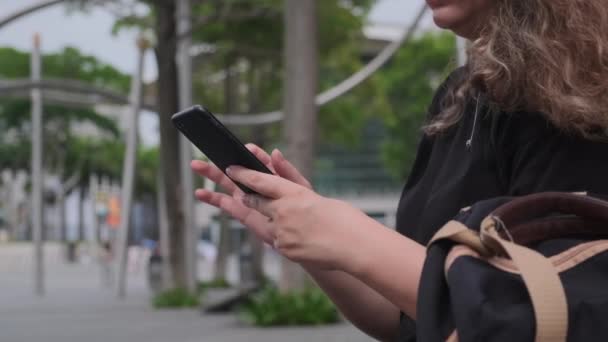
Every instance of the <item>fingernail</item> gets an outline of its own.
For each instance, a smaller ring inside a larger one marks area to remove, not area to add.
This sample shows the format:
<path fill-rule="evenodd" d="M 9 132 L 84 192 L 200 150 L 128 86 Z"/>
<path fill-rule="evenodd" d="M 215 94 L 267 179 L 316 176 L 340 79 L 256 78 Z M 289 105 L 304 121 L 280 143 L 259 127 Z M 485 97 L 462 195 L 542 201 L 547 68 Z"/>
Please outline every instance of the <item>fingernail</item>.
<path fill-rule="evenodd" d="M 276 149 L 276 151 L 277 151 L 280 158 L 284 160 L 285 158 L 282 153 L 279 149 Z"/>
<path fill-rule="evenodd" d="M 226 167 L 226 173 L 228 176 L 232 176 L 233 170 L 233 168 L 232 167 L 228 167 L 227 169 Z"/>

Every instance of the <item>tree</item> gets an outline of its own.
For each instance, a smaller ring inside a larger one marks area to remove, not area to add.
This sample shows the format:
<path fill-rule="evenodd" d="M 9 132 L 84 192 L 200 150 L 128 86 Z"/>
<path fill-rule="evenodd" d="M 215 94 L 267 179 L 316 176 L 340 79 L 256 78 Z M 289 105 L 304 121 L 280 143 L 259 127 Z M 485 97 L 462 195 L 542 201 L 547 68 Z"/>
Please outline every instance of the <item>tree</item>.
<path fill-rule="evenodd" d="M 235 82 L 245 87 L 247 92 L 236 94 L 235 108 L 237 112 L 248 106 L 249 99 L 246 93 L 254 92 L 258 95 L 255 107 L 261 110 L 281 108 L 282 102 L 282 59 L 284 28 L 282 20 L 282 0 L 238 1 L 224 1 L 199 0 L 193 2 L 193 38 L 195 42 L 204 43 L 216 51 L 211 55 L 206 54 L 196 61 L 195 99 L 212 108 L 223 108 L 224 94 L 223 82 L 214 81 L 234 72 Z M 161 155 L 167 198 L 167 214 L 172 226 L 172 250 L 183 250 L 181 243 L 184 230 L 180 202 L 176 196 L 179 192 L 178 173 L 174 166 L 178 165 L 177 134 L 168 121 L 168 116 L 177 111 L 177 72 L 175 62 L 176 42 L 179 38 L 176 32 L 174 1 L 153 0 L 129 1 L 115 1 L 113 6 L 123 3 L 124 8 L 118 16 L 114 32 L 124 28 L 135 27 L 140 30 L 153 28 L 156 34 L 156 56 L 159 72 L 156 93 L 164 95 L 159 97 L 159 106 L 161 141 Z M 322 31 L 319 43 L 322 61 L 328 60 L 331 78 L 326 84 L 341 76 L 345 77 L 358 65 L 359 53 L 349 54 L 360 38 L 366 12 L 374 0 L 357 0 L 343 1 L 334 0 L 319 2 L 319 27 Z M 356 126 L 360 127 L 363 121 L 358 118 L 368 111 L 370 101 L 364 98 L 351 97 L 349 106 L 350 112 L 342 113 L 345 105 L 336 103 L 334 113 L 341 114 L 339 119 L 321 120 L 329 123 L 330 129 L 321 129 L 321 133 L 331 132 L 330 137 L 356 137 Z M 185 285 L 183 257 L 172 252 L 171 257 L 177 286 Z M 269 131 L 269 144 L 275 144 L 281 137 L 279 127 L 275 125 Z M 258 128 L 238 128 L 239 135 L 245 140 L 250 140 Z M 145 4 L 150 8 L 148 12 L 131 10 L 135 4 Z M 342 129 L 349 132 L 345 134 L 336 133 Z M 308 157 L 306 163 L 312 164 L 312 159 Z M 313 166 L 304 166 L 309 170 Z"/>
<path fill-rule="evenodd" d="M 43 109 L 45 152 L 44 164 L 46 171 L 59 177 L 62 185 L 55 197 L 61 209 L 64 204 L 64 198 L 70 191 L 79 186 L 84 190 L 87 186 L 88 174 L 92 172 L 111 172 L 119 161 L 115 157 L 96 170 L 88 166 L 93 164 L 91 159 L 99 155 L 105 146 L 97 143 L 104 140 L 115 141 L 119 136 L 118 124 L 111 117 L 97 113 L 93 108 L 85 108 L 46 104 Z M 60 52 L 43 56 L 43 72 L 45 77 L 75 79 L 121 91 L 128 89 L 129 77 L 93 57 L 81 54 L 78 50 L 69 47 Z M 27 147 L 30 143 L 30 101 L 25 99 L 1 99 L 0 107 L 0 143 L 3 147 L 0 153 L 0 164 L 15 170 L 29 168 L 30 151 Z M 19 78 L 27 78 L 29 74 L 29 54 L 10 48 L 0 48 L 0 77 L 12 79 Z M 76 132 L 84 128 L 97 135 L 95 142 L 82 140 Z M 60 224 L 62 228 L 61 237 L 65 238 L 64 210 L 60 210 Z"/>
<path fill-rule="evenodd" d="M 48 166 L 52 169 L 66 166 L 62 162 L 65 158 L 59 157 L 65 154 L 72 145 L 67 142 L 74 134 L 74 130 L 87 125 L 97 132 L 100 139 L 116 139 L 119 135 L 118 126 L 114 119 L 97 112 L 92 108 L 79 108 L 48 104 L 44 108 L 45 141 L 48 141 L 46 153 Z M 76 49 L 69 47 L 60 52 L 43 56 L 43 69 L 44 77 L 55 78 L 66 78 L 75 79 L 121 91 L 127 91 L 130 77 L 119 72 L 109 65 L 105 64 L 90 56 L 83 55 Z M 0 128 L 2 145 L 9 145 L 28 140 L 30 135 L 29 128 L 30 101 L 23 99 L 1 99 L 0 104 Z M 10 48 L 0 48 L 0 77 L 9 79 L 24 78 L 29 77 L 29 53 L 23 52 Z"/>
<path fill-rule="evenodd" d="M 435 89 L 446 76 L 448 71 L 452 68 L 456 52 L 455 38 L 451 33 L 428 33 L 402 47 L 390 65 L 374 77 L 382 84 L 388 95 L 390 110 L 384 112 L 383 119 L 388 131 L 387 135 L 383 144 L 383 158 L 387 166 L 394 176 L 401 180 L 407 177 L 415 156 L 417 143 L 421 133 L 421 127 L 425 121 L 427 109 L 431 101 Z"/>
<path fill-rule="evenodd" d="M 318 48 L 317 25 L 317 8 L 315 0 L 286 0 L 285 7 L 285 60 L 284 64 L 286 69 L 285 76 L 284 109 L 286 116 L 284 123 L 284 140 L 286 144 L 286 155 L 308 180 L 312 175 L 317 127 L 317 107 L 315 103 L 315 98 L 318 87 Z M 280 288 L 287 291 L 301 288 L 304 284 L 304 271 L 298 266 L 283 258 Z"/>
<path fill-rule="evenodd" d="M 363 21 L 355 15 L 355 6 L 370 5 L 369 1 L 352 4 L 329 1 L 320 2 L 318 11 L 314 2 L 288 1 L 285 10 L 291 14 L 282 25 L 276 22 L 269 24 L 274 18 L 254 18 L 248 23 L 230 24 L 230 30 L 223 30 L 217 26 L 228 25 L 218 22 L 215 27 L 201 33 L 206 41 L 212 41 L 218 46 L 231 46 L 218 54 L 223 62 L 227 62 L 224 79 L 226 83 L 233 78 L 233 65 L 245 61 L 250 78 L 244 81 L 250 93 L 257 95 L 256 101 L 248 98 L 249 108 L 263 108 L 272 109 L 280 103 L 281 90 L 285 84 L 284 107 L 287 115 L 283 128 L 283 138 L 288 156 L 310 180 L 312 173 L 317 134 L 316 108 L 314 101 L 318 89 L 319 47 L 316 30 L 323 30 L 321 42 L 326 71 L 324 81 L 329 86 L 347 76 L 360 66 L 356 49 Z M 365 97 L 349 96 L 327 107 L 321 126 L 323 136 L 336 141 L 354 141 L 365 117 L 364 113 L 370 102 Z M 283 265 L 281 286 L 284 291 L 302 287 L 304 277 L 302 269 L 286 260 Z M 277 76 L 281 63 L 277 49 L 285 49 L 284 69 L 285 82 Z M 267 86 L 261 89 L 255 73 L 264 73 Z M 260 128 L 253 130 L 254 141 L 266 140 Z M 283 40 L 275 36 L 283 25 Z M 230 113 L 239 112 L 232 106 L 227 106 L 226 111 Z M 322 17 L 321 24 L 317 24 L 317 13 Z M 383 101 L 370 101 L 374 106 Z M 268 96 L 259 96 L 262 91 Z M 306 20 L 297 22 L 301 17 Z M 343 30 L 334 30 L 338 26 Z M 211 89 L 208 84 L 204 89 Z M 224 94 L 231 93 L 225 89 Z M 225 246 L 220 243 L 220 249 Z"/>
<path fill-rule="evenodd" d="M 44 55 L 42 60 L 43 76 L 47 78 L 63 78 L 81 80 L 91 84 L 97 85 L 124 92 L 128 91 L 130 82 L 130 76 L 123 74 L 110 65 L 102 62 L 92 56 L 84 55 L 73 47 L 66 47 L 62 51 Z M 30 69 L 29 62 L 29 53 L 10 48 L 2 47 L 0 50 L 0 77 L 7 79 L 24 78 L 28 78 Z"/>
<path fill-rule="evenodd" d="M 284 65 L 283 61 L 284 25 L 281 15 L 282 9 L 282 1 L 264 1 L 260 2 L 242 1 L 235 4 L 231 10 L 237 13 L 246 12 L 256 6 L 266 9 L 263 15 L 232 21 L 213 21 L 200 30 L 195 32 L 195 38 L 202 42 L 211 42 L 216 53 L 204 55 L 199 63 L 194 85 L 196 98 L 210 108 L 223 108 L 223 91 L 221 83 L 223 71 L 232 71 L 240 84 L 244 84 L 248 92 L 240 95 L 241 107 L 246 108 L 251 101 L 250 94 L 256 94 L 255 107 L 260 112 L 275 110 L 283 105 L 283 81 Z M 362 37 L 362 30 L 368 10 L 374 2 L 373 0 L 353 1 L 318 1 L 319 61 L 320 72 L 319 89 L 327 89 L 349 76 L 362 66 L 360 49 Z M 375 80 L 370 80 L 358 89 L 320 109 L 318 139 L 339 143 L 356 143 L 361 128 L 369 114 L 381 111 L 386 108 L 386 101 Z M 272 125 L 267 141 L 269 146 L 275 145 L 281 140 L 280 125 Z M 241 136 L 251 139 L 259 127 L 235 127 Z"/>
<path fill-rule="evenodd" d="M 185 250 L 184 245 L 186 230 L 182 207 L 181 202 L 181 190 L 179 174 L 180 157 L 178 134 L 169 120 L 171 115 L 179 111 L 178 82 L 177 77 L 178 73 L 175 56 L 177 51 L 176 30 L 176 6 L 174 1 L 168 0 L 156 0 L 151 1 L 155 15 L 155 30 L 157 41 L 155 52 L 159 72 L 157 84 L 159 94 L 164 94 L 158 98 L 159 105 L 160 133 L 160 154 L 166 198 L 165 199 L 168 221 L 170 225 L 170 251 L 169 259 L 174 286 L 186 289 L 188 284 L 187 277 L 188 273 L 186 259 L 188 251 Z"/>

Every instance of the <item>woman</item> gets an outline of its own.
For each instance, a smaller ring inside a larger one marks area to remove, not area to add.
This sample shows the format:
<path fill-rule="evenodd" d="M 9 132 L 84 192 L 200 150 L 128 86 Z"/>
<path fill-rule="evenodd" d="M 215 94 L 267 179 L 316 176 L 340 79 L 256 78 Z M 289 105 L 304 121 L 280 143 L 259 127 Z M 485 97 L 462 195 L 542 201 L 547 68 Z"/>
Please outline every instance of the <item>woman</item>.
<path fill-rule="evenodd" d="M 344 202 L 322 197 L 311 190 L 310 184 L 276 149 L 270 156 L 252 144 L 248 147 L 276 172 L 276 176 L 262 174 L 236 166 L 229 168 L 230 178 L 251 187 L 268 198 L 245 196 L 216 168 L 204 162 L 194 161 L 191 166 L 197 173 L 218 183 L 233 196 L 197 189 L 198 199 L 227 211 L 286 257 L 301 264 L 351 322 L 368 334 L 380 340 L 408 340 L 414 337 L 418 285 L 425 256 L 424 244 L 462 208 L 481 200 L 499 196 L 515 196 L 544 191 L 584 191 L 608 193 L 608 115 L 604 111 L 608 106 L 608 7 L 603 0 L 427 0 L 432 9 L 435 23 L 471 41 L 468 66 L 454 72 L 439 89 L 429 109 L 429 122 L 425 127 L 417 158 L 399 204 L 396 231 L 383 226 Z"/>

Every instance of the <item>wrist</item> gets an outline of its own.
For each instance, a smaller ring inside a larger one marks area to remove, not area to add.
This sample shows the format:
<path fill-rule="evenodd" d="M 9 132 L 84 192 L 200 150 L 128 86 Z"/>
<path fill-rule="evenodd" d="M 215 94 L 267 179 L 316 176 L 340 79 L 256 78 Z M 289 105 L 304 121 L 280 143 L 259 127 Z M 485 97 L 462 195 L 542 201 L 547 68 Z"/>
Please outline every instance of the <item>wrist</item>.
<path fill-rule="evenodd" d="M 358 221 L 349 236 L 347 249 L 348 248 L 349 252 L 341 254 L 345 256 L 342 267 L 345 272 L 350 274 L 359 279 L 364 278 L 372 269 L 378 265 L 378 260 L 375 260 L 377 255 L 376 250 L 378 247 L 379 238 L 387 229 L 378 222 L 362 213 L 361 214 L 362 219 Z"/>

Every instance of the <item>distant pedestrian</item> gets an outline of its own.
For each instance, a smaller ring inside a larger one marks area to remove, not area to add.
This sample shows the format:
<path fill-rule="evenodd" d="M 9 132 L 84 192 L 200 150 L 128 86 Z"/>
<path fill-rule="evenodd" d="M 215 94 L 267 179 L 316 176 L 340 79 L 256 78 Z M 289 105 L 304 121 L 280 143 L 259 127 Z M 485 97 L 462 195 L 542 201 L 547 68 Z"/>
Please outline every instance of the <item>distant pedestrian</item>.
<path fill-rule="evenodd" d="M 112 267 L 114 259 L 112 251 L 112 247 L 110 242 L 104 241 L 101 245 L 99 251 L 99 259 L 102 271 L 102 285 L 106 287 L 111 287 L 113 284 L 113 276 Z"/>

